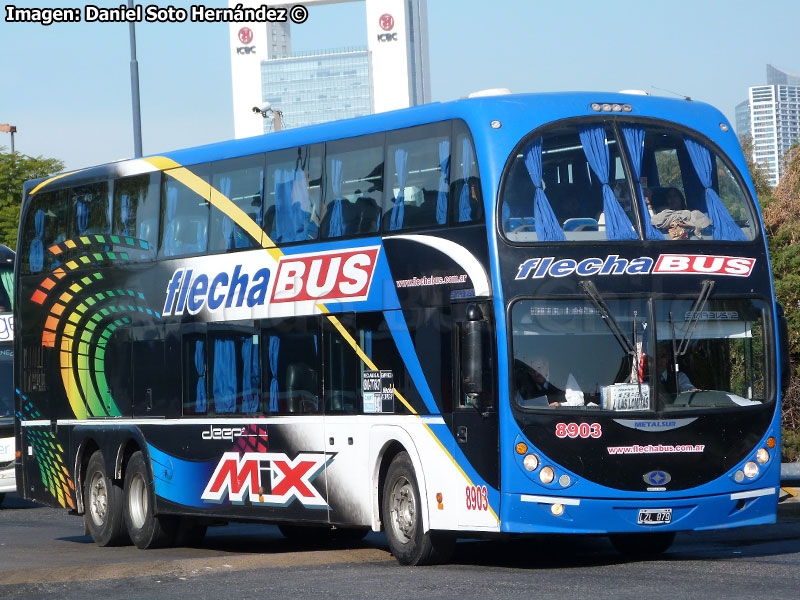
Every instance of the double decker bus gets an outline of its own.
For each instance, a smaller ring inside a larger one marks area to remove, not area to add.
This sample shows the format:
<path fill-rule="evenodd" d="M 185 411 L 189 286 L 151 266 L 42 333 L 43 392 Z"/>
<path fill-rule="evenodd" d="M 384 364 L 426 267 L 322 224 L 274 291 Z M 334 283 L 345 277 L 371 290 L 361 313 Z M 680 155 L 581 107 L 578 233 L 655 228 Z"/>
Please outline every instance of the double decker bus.
<path fill-rule="evenodd" d="M 14 460 L 15 451 L 14 438 L 14 394 L 13 371 L 13 314 L 14 252 L 5 246 L 0 245 L 0 505 L 3 501 L 6 493 L 16 491 Z"/>
<path fill-rule="evenodd" d="M 775 302 L 766 245 L 751 181 L 736 136 L 722 113 L 702 103 L 614 93 L 568 93 L 483 97 L 430 105 L 109 164 L 26 183 L 17 257 L 19 327 L 15 341 L 20 489 L 26 497 L 83 515 L 87 529 L 100 546 L 132 542 L 142 549 L 200 539 L 209 523 L 232 520 L 273 521 L 288 536 L 331 530 L 349 537 L 384 530 L 392 553 L 405 565 L 445 560 L 458 537 L 546 533 L 607 534 L 620 551 L 664 551 L 678 531 L 753 525 L 775 521 L 780 464 L 780 380 L 788 374 L 780 348 L 782 314 Z"/>

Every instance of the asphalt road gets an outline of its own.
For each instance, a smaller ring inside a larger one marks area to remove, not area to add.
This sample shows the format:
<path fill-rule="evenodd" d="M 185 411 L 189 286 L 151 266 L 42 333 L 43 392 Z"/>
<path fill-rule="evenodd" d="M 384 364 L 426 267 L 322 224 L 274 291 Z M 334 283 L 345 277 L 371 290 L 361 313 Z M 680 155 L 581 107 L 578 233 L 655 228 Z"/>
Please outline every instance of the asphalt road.
<path fill-rule="evenodd" d="M 724 531 L 679 534 L 673 548 L 660 559 L 627 559 L 617 555 L 604 537 L 545 536 L 515 541 L 466 541 L 459 543 L 451 565 L 416 568 L 400 567 L 388 552 L 383 534 L 370 534 L 362 543 L 343 545 L 305 545 L 289 542 L 271 525 L 236 524 L 211 529 L 201 547 L 141 551 L 133 547 L 99 548 L 83 532 L 82 520 L 59 509 L 39 507 L 11 495 L 0 509 L 0 597 L 39 598 L 237 598 L 241 597 L 274 598 L 459 598 L 577 598 L 595 600 L 610 598 L 688 598 L 701 600 L 744 598 L 797 598 L 800 594 L 800 503 L 781 506 L 777 525 Z"/>

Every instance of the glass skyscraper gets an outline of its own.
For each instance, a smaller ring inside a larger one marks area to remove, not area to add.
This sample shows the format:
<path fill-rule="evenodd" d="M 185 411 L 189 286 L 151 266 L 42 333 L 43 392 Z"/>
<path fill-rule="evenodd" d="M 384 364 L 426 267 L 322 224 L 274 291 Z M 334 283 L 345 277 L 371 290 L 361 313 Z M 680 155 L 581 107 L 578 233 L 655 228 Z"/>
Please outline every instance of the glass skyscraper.
<path fill-rule="evenodd" d="M 369 51 L 364 47 L 288 54 L 261 61 L 262 98 L 276 107 L 291 107 L 284 111 L 283 128 L 292 128 L 334 120 L 373 114 L 372 86 L 370 80 L 370 68 Z M 272 122 L 265 119 L 264 126 L 265 133 L 271 130 Z"/>

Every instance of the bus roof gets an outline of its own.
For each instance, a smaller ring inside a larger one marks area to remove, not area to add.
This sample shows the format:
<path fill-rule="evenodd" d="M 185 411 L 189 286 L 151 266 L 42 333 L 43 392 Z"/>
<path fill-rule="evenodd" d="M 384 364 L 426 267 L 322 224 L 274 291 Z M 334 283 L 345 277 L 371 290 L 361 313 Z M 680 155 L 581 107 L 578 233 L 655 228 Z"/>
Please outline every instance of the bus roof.
<path fill-rule="evenodd" d="M 501 95 L 456 100 L 442 103 L 438 102 L 371 115 L 313 125 L 256 136 L 166 152 L 143 157 L 164 157 L 181 165 L 188 165 L 243 156 L 301 145 L 386 131 L 450 119 L 463 119 L 470 127 L 478 143 L 481 131 L 490 130 L 490 123 L 495 120 L 509 125 L 493 142 L 501 142 L 507 137 L 508 152 L 525 133 L 547 123 L 571 117 L 589 116 L 626 115 L 632 117 L 652 117 L 679 122 L 711 137 L 719 133 L 718 124 L 730 125 L 721 112 L 707 104 L 695 101 L 609 92 L 554 92 L 550 93 Z M 25 191 L 38 190 L 45 181 L 48 189 L 152 171 L 152 166 L 134 164 L 141 159 L 128 159 L 26 182 Z M 623 104 L 632 107 L 629 113 L 612 113 L 593 110 L 592 104 Z"/>

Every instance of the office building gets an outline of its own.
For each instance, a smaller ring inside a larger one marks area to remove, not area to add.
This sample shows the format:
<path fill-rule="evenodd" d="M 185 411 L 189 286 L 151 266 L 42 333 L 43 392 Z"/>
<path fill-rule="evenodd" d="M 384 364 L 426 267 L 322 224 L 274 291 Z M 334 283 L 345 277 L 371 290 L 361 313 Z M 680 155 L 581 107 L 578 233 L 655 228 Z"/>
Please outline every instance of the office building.
<path fill-rule="evenodd" d="M 366 10 L 367 38 L 363 44 L 343 49 L 322 49 L 303 52 L 292 51 L 291 28 L 309 26 L 310 20 L 300 25 L 285 23 L 232 23 L 230 27 L 230 46 L 235 138 L 247 137 L 270 131 L 273 124 L 252 110 L 266 101 L 283 113 L 284 125 L 288 128 L 413 106 L 430 101 L 426 0 L 362 0 Z M 258 7 L 263 3 L 259 0 L 229 0 L 229 6 Z M 358 0 L 305 0 L 303 6 L 334 4 Z"/>
<path fill-rule="evenodd" d="M 766 168 L 770 185 L 776 186 L 783 174 L 782 158 L 792 145 L 800 141 L 800 76 L 778 69 L 771 65 L 767 65 L 767 85 L 753 86 L 749 88 L 748 100 L 736 105 L 736 128 L 739 135 L 750 134 L 753 145 L 752 159 Z"/>

